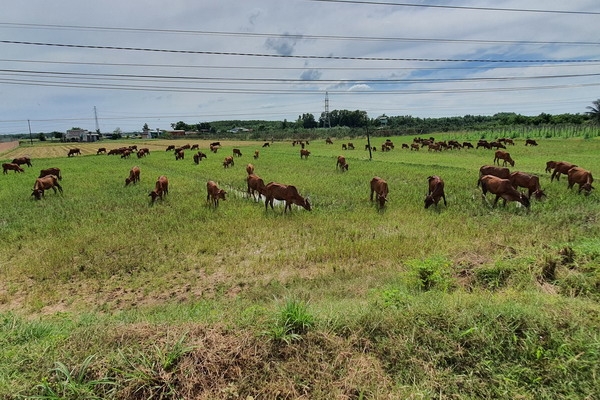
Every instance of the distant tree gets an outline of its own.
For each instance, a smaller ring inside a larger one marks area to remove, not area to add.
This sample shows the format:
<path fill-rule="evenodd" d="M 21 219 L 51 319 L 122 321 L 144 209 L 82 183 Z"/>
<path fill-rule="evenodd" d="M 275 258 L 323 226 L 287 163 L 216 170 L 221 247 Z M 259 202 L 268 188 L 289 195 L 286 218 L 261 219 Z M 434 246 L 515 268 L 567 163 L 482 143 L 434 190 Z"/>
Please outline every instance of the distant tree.
<path fill-rule="evenodd" d="M 64 134 L 62 132 L 54 131 L 53 133 L 53 137 L 60 140 L 61 139 L 62 139 Z"/>
<path fill-rule="evenodd" d="M 143 126 L 143 130 L 146 131 L 150 130 L 149 129 L 148 125 L 146 122 Z"/>
<path fill-rule="evenodd" d="M 298 117 L 298 125 L 301 127 L 305 129 L 309 129 L 316 128 L 318 125 L 313 114 L 309 113 L 306 113 Z"/>
<path fill-rule="evenodd" d="M 40 132 L 38 135 L 38 140 L 41 141 L 46 141 L 46 137 L 44 133 Z"/>
<path fill-rule="evenodd" d="M 281 128 L 283 129 L 287 129 L 288 127 L 288 123 L 287 119 L 283 119 L 285 120 L 282 122 Z"/>
<path fill-rule="evenodd" d="M 592 102 L 593 106 L 589 106 L 585 107 L 590 111 L 585 112 L 590 116 L 592 122 L 596 124 L 600 125 L 600 99 L 598 99 Z"/>

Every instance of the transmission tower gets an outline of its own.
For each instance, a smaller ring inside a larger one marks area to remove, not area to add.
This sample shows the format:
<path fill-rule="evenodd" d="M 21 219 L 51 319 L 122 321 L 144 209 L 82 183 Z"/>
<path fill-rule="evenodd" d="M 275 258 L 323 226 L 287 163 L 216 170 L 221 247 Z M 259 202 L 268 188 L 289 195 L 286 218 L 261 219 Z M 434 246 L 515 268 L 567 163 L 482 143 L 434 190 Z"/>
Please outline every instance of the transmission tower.
<path fill-rule="evenodd" d="M 324 115 L 325 113 L 324 127 L 331 128 L 329 110 L 329 103 L 328 92 L 326 92 L 325 101 L 325 106 Z"/>
<path fill-rule="evenodd" d="M 96 106 L 94 106 L 94 115 L 95 121 L 96 133 L 100 134 L 100 130 L 98 120 Z"/>

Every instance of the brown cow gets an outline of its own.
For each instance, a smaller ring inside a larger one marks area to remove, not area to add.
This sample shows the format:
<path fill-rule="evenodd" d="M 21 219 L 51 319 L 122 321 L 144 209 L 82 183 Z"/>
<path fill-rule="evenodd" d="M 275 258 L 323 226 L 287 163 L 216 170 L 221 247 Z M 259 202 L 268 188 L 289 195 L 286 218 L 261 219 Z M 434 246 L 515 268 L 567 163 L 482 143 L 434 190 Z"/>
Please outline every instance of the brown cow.
<path fill-rule="evenodd" d="M 578 166 L 576 165 L 568 162 L 563 162 L 561 161 L 557 162 L 556 161 L 553 172 L 551 176 L 551 183 L 556 176 L 557 181 L 559 181 L 560 175 L 563 174 L 568 174 L 568 172 L 571 168 L 576 167 Z"/>
<path fill-rule="evenodd" d="M 326 140 L 326 144 L 333 144 L 333 140 L 332 142 L 331 138 L 327 138 Z"/>
<path fill-rule="evenodd" d="M 511 173 L 509 178 L 514 188 L 522 187 L 528 189 L 528 196 L 531 200 L 532 194 L 538 201 L 544 196 L 546 196 L 542 189 L 541 189 L 538 176 L 518 171 L 514 171 L 516 172 Z"/>
<path fill-rule="evenodd" d="M 185 153 L 183 149 L 179 149 L 179 150 L 175 152 L 175 160 L 184 159 L 185 155 Z"/>
<path fill-rule="evenodd" d="M 241 149 L 235 148 L 233 150 L 233 156 L 236 156 L 241 157 L 242 155 L 241 151 L 239 150 Z"/>
<path fill-rule="evenodd" d="M 404 148 L 408 149 L 409 147 L 410 146 L 406 143 L 402 143 L 402 149 L 406 149 Z"/>
<path fill-rule="evenodd" d="M 217 152 L 219 148 L 219 146 L 216 146 L 211 144 L 209 147 L 211 152 L 216 153 L 217 153 Z"/>
<path fill-rule="evenodd" d="M 69 150 L 67 156 L 69 157 L 77 155 L 81 155 L 81 152 L 79 148 L 74 148 Z"/>
<path fill-rule="evenodd" d="M 126 149 L 122 151 L 121 156 L 122 159 L 129 158 L 131 154 L 131 150 L 127 149 Z"/>
<path fill-rule="evenodd" d="M 425 199 L 424 203 L 426 209 L 434 203 L 436 207 L 441 197 L 444 201 L 444 205 L 447 206 L 444 190 L 444 181 L 438 176 L 428 176 L 428 194 Z"/>
<path fill-rule="evenodd" d="M 166 149 L 166 151 L 174 150 L 175 149 L 175 145 L 169 145 Z"/>
<path fill-rule="evenodd" d="M 268 205 L 270 204 L 273 210 L 273 203 L 274 199 L 285 202 L 284 214 L 289 207 L 291 213 L 291 207 L 293 203 L 311 212 L 311 205 L 308 198 L 302 197 L 298 192 L 296 187 L 292 185 L 287 185 L 271 182 L 265 186 L 265 209 L 268 210 Z"/>
<path fill-rule="evenodd" d="M 531 139 L 526 139 L 525 146 L 529 145 L 533 146 L 537 146 L 538 144 L 535 140 Z"/>
<path fill-rule="evenodd" d="M 41 170 L 40 173 L 39 178 L 50 175 L 54 175 L 58 177 L 59 180 L 62 180 L 61 170 L 58 168 L 49 168 L 47 169 Z"/>
<path fill-rule="evenodd" d="M 247 175 L 247 182 L 248 194 L 252 196 L 256 201 L 255 193 L 258 192 L 258 199 L 262 195 L 266 197 L 265 192 L 266 185 L 264 183 L 263 179 L 258 176 L 254 174 Z"/>
<path fill-rule="evenodd" d="M 102 147 L 97 149 L 97 155 L 102 154 L 106 154 L 107 151 L 105 147 Z"/>
<path fill-rule="evenodd" d="M 420 147 L 419 146 L 417 143 L 412 143 L 410 147 L 410 150 L 413 151 L 413 150 L 418 151 Z"/>
<path fill-rule="evenodd" d="M 197 144 L 193 144 L 190 148 L 190 150 L 197 150 L 199 149 L 199 145 Z"/>
<path fill-rule="evenodd" d="M 195 164 L 199 164 L 199 163 L 202 159 L 203 158 L 207 158 L 206 154 L 200 151 L 197 152 L 197 153 L 193 155 L 193 159 Z"/>
<path fill-rule="evenodd" d="M 53 175 L 48 175 L 41 178 L 37 178 L 35 182 L 33 187 L 32 196 L 34 196 L 36 200 L 40 200 L 44 195 L 45 190 L 53 189 L 56 195 L 58 189 L 62 195 L 63 190 L 58 181 L 57 176 Z"/>
<path fill-rule="evenodd" d="M 556 161 L 547 161 L 546 164 L 545 172 L 549 173 L 550 172 L 556 167 Z"/>
<path fill-rule="evenodd" d="M 140 180 L 140 168 L 137 166 L 135 166 L 131 168 L 129 175 L 129 177 L 125 179 L 125 186 L 129 185 L 130 183 L 134 184 Z"/>
<path fill-rule="evenodd" d="M 262 146 L 263 148 L 268 147 L 270 147 L 270 143 L 269 142 L 265 142 Z"/>
<path fill-rule="evenodd" d="M 504 165 L 505 167 L 508 162 L 513 168 L 515 163 L 513 159 L 511 158 L 510 153 L 501 150 L 497 150 L 495 153 L 494 164 L 497 162 L 499 166 L 500 164 L 500 160 L 503 160 L 503 167 Z"/>
<path fill-rule="evenodd" d="M 596 189 L 592 186 L 593 178 L 591 172 L 579 167 L 574 167 L 568 170 L 568 189 L 571 189 L 576 182 L 579 186 L 578 193 L 581 193 L 582 190 L 585 190 L 585 194 L 589 195 L 592 189 Z"/>
<path fill-rule="evenodd" d="M 224 168 L 228 168 L 230 166 L 234 166 L 234 160 L 232 156 L 228 156 L 224 158 L 223 164 Z"/>
<path fill-rule="evenodd" d="M 386 202 L 389 201 L 387 198 L 389 191 L 387 182 L 381 178 L 376 176 L 370 182 L 370 186 L 371 190 L 370 195 L 370 200 L 373 201 L 373 194 L 376 193 L 380 208 L 383 208 Z"/>
<path fill-rule="evenodd" d="M 354 150 L 355 148 L 352 142 L 349 142 L 347 145 L 348 150 Z"/>
<path fill-rule="evenodd" d="M 256 159 L 260 158 L 259 157 L 259 151 L 257 150 L 255 150 L 253 158 Z"/>
<path fill-rule="evenodd" d="M 4 163 L 2 164 L 3 170 L 3 174 L 7 174 L 9 170 L 12 170 L 16 172 L 14 173 L 20 172 L 24 172 L 24 171 L 18 164 L 12 163 Z"/>
<path fill-rule="evenodd" d="M 254 165 L 250 163 L 248 163 L 246 167 L 246 172 L 247 170 L 248 175 L 250 175 L 254 173 Z"/>
<path fill-rule="evenodd" d="M 24 156 L 23 157 L 19 157 L 12 160 L 12 162 L 13 164 L 22 165 L 26 164 L 29 168 L 30 167 L 32 166 L 30 157 Z"/>
<path fill-rule="evenodd" d="M 307 159 L 310 154 L 310 151 L 303 149 L 300 150 L 300 155 L 301 159 L 303 158 Z"/>
<path fill-rule="evenodd" d="M 490 175 L 498 177 L 502 179 L 510 179 L 510 170 L 507 168 L 487 165 L 480 167 L 479 176 L 477 183 L 477 186 L 480 186 L 481 178 L 486 175 Z"/>
<path fill-rule="evenodd" d="M 228 193 L 224 190 L 219 188 L 217 184 L 214 181 L 210 180 L 207 183 L 207 202 L 210 201 L 214 207 L 218 206 L 219 199 L 226 200 L 225 195 Z"/>
<path fill-rule="evenodd" d="M 338 156 L 336 165 L 336 169 L 341 168 L 341 172 L 349 170 L 348 169 L 348 165 L 346 161 L 345 157 L 340 155 L 341 156 Z"/>
<path fill-rule="evenodd" d="M 120 148 L 118 149 L 112 149 L 108 151 L 107 155 L 114 155 L 121 154 L 123 151 L 124 150 Z"/>
<path fill-rule="evenodd" d="M 151 203 L 155 202 L 158 197 L 162 200 L 164 195 L 168 194 L 168 185 L 169 185 L 167 177 L 163 175 L 158 178 L 155 184 L 155 189 L 148 194 L 150 195 L 147 195 L 151 197 Z"/>
<path fill-rule="evenodd" d="M 462 147 L 465 148 L 471 148 L 472 150 L 473 146 L 470 142 L 463 142 Z"/>
<path fill-rule="evenodd" d="M 530 204 L 529 198 L 524 194 L 516 190 L 512 185 L 509 179 L 503 179 L 490 175 L 486 175 L 480 178 L 481 182 L 482 194 L 485 199 L 488 190 L 491 193 L 496 195 L 493 205 L 495 207 L 499 199 L 502 198 L 505 207 L 507 201 L 517 201 L 527 208 L 529 208 Z"/>

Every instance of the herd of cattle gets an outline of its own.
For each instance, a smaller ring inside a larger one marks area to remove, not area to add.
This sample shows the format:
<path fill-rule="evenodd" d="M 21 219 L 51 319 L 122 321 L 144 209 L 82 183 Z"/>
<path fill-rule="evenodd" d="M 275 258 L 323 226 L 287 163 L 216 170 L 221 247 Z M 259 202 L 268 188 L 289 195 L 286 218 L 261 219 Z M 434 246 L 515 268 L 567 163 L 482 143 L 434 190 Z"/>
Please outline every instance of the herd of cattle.
<path fill-rule="evenodd" d="M 506 145 L 515 145 L 512 139 L 500 139 L 493 142 L 479 140 L 477 148 L 497 149 L 494 154 L 493 165 L 485 165 L 480 168 L 477 186 L 481 188 L 483 198 L 489 193 L 495 194 L 494 207 L 501 197 L 505 206 L 507 201 L 518 202 L 528 209 L 532 197 L 539 200 L 546 196 L 540 185 L 538 176 L 518 171 L 512 172 L 505 165 L 515 166 L 515 162 L 508 152 L 500 149 L 506 149 Z M 272 182 L 266 184 L 262 178 L 255 174 L 253 164 L 247 164 L 246 171 L 247 194 L 254 199 L 264 197 L 265 209 L 272 208 L 274 200 L 285 201 L 284 214 L 294 204 L 311 211 L 310 199 L 302 197 L 295 186 Z M 547 161 L 546 172 L 551 172 L 551 182 L 562 174 L 566 175 L 569 189 L 578 184 L 578 194 L 583 191 L 587 195 L 591 192 L 593 180 L 591 172 L 574 164 L 563 161 Z M 44 192 L 51 189 L 62 193 L 63 189 L 59 183 L 62 177 L 59 167 L 41 170 L 32 190 L 32 196 L 38 200 L 44 197 Z M 439 151 L 443 149 L 470 148 L 475 147 L 467 141 L 461 144 L 456 141 L 437 141 L 433 138 L 425 139 L 415 138 L 410 147 L 403 143 L 402 148 L 418 149 L 427 146 L 430 151 Z M 447 206 L 443 178 L 434 175 L 428 177 L 428 192 L 424 200 L 425 208 L 438 204 L 441 198 Z M 388 200 L 389 187 L 385 180 L 376 176 L 370 182 L 370 201 L 376 200 L 381 209 Z M 97 154 L 119 155 L 124 159 L 135 153 L 139 159 L 151 154 L 148 148 L 137 149 L 137 145 L 108 150 L 102 147 L 97 150 Z M 207 201 L 216 208 L 220 200 L 225 200 L 227 192 L 210 179 L 207 183 Z M 168 194 L 169 183 L 167 176 L 160 176 L 155 183 L 155 188 L 149 194 L 152 203 Z M 24 172 L 22 165 L 32 166 L 31 159 L 25 156 L 13 159 L 11 163 L 2 164 L 4 175 L 9 171 Z M 166 151 L 174 151 L 176 160 L 184 159 L 186 149 L 197 150 L 199 145 L 188 145 L 178 147 L 168 146 Z M 139 182 L 140 178 L 140 168 L 136 166 L 130 169 L 129 175 L 125 180 L 125 186 Z M 243 157 L 240 149 L 234 148 L 231 156 L 224 157 L 223 168 L 235 166 L 234 157 Z M 300 159 L 307 159 L 311 152 L 304 148 L 308 141 L 294 141 L 292 145 L 301 144 Z M 336 168 L 347 172 L 349 167 L 345 157 L 341 155 L 337 157 Z M 207 155 L 199 150 L 192 157 L 197 165 Z M 382 146 L 383 151 L 390 151 L 395 145 L 388 139 Z M 220 142 L 212 142 L 209 149 L 216 154 L 221 147 Z M 68 151 L 68 157 L 82 154 L 80 148 L 73 148 Z M 355 149 L 353 143 L 343 143 L 342 149 Z M 525 145 L 538 146 L 536 141 L 527 139 Z M 333 144 L 332 138 L 326 138 L 326 144 Z M 520 192 L 518 188 L 527 189 L 527 194 Z M 258 149 L 254 154 L 254 160 L 259 157 Z M 262 148 L 271 146 L 267 141 Z M 499 166 L 502 159 L 504 166 Z M 364 149 L 370 149 L 367 144 Z"/>

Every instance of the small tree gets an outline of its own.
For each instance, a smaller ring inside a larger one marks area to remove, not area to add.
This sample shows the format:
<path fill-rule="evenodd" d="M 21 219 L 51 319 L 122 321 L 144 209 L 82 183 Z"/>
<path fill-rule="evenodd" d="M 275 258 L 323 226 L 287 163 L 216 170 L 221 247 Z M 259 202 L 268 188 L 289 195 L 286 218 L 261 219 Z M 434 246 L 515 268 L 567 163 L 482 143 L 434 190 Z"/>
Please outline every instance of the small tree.
<path fill-rule="evenodd" d="M 589 111 L 586 112 L 590 117 L 593 123 L 599 125 L 600 125 L 600 99 L 596 99 L 598 100 L 593 101 L 591 106 L 586 107 Z"/>
<path fill-rule="evenodd" d="M 38 135 L 38 140 L 41 141 L 46 141 L 46 137 L 44 133 L 40 132 Z"/>

